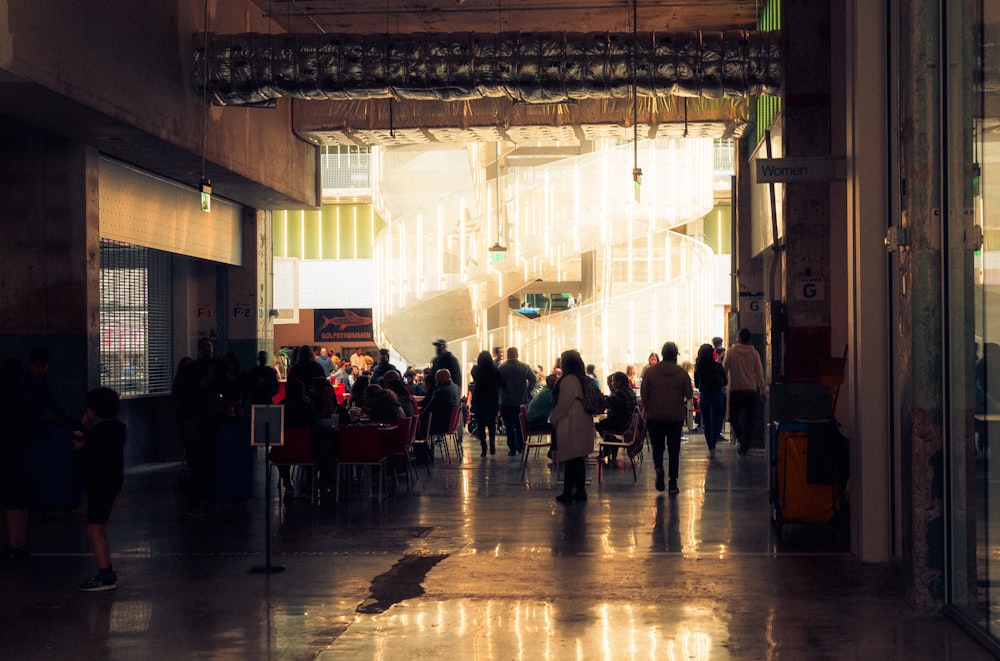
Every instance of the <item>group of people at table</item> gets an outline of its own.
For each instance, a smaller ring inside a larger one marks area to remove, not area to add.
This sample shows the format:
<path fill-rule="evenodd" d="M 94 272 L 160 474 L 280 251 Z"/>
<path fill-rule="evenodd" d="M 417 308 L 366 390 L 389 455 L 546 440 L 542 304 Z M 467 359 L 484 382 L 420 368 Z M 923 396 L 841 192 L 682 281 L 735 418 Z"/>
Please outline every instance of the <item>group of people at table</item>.
<path fill-rule="evenodd" d="M 447 431 L 453 409 L 462 406 L 459 387 L 460 375 L 457 359 L 447 351 L 443 340 L 439 340 L 439 350 L 431 369 L 434 378 L 422 395 L 416 395 L 395 366 L 390 363 L 388 351 L 382 349 L 380 362 L 354 378 L 338 377 L 336 371 L 327 376 L 308 344 L 298 349 L 295 361 L 288 369 L 284 395 L 277 403 L 284 406 L 284 428 L 308 428 L 313 430 L 313 450 L 321 481 L 334 474 L 343 427 L 379 425 L 383 428 L 403 428 L 408 430 L 416 423 L 415 440 L 423 440 Z M 293 483 L 289 465 L 279 465 L 282 481 L 288 492 L 304 496 L 304 490 Z M 415 446 L 415 460 L 433 462 L 433 449 L 426 442 Z M 398 457 L 401 462 L 407 460 L 404 455 Z"/>

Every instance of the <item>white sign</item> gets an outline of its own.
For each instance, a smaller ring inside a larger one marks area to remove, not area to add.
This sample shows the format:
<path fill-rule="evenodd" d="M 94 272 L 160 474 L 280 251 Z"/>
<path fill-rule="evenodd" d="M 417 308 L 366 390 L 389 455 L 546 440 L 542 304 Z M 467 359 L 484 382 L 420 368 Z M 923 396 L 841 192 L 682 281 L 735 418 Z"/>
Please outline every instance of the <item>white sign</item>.
<path fill-rule="evenodd" d="M 768 183 L 810 182 L 827 181 L 835 179 L 834 160 L 829 157 L 801 157 L 797 158 L 756 159 L 756 180 L 757 184 Z"/>

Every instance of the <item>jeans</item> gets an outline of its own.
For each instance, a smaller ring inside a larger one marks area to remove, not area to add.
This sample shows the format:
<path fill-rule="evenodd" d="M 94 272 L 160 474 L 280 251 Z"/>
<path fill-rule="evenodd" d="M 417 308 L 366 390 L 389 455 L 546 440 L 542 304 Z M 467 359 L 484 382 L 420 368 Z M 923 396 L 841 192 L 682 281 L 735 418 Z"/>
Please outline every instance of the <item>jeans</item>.
<path fill-rule="evenodd" d="M 733 432 L 739 443 L 739 452 L 744 455 L 749 449 L 752 439 L 757 398 L 757 391 L 747 390 L 736 390 L 729 393 L 730 421 Z"/>
<path fill-rule="evenodd" d="M 654 420 L 647 420 L 647 433 L 652 447 L 654 468 L 662 471 L 665 445 L 668 456 L 668 466 L 667 475 L 670 480 L 676 480 L 679 472 L 679 457 L 683 422 L 679 421 L 675 422 Z"/>
<path fill-rule="evenodd" d="M 524 444 L 524 440 L 521 436 L 520 419 L 520 405 L 501 405 L 501 414 L 505 427 L 507 443 L 508 447 L 512 450 L 518 451 L 523 450 Z"/>
<path fill-rule="evenodd" d="M 714 449 L 721 434 L 725 416 L 725 391 L 721 390 L 715 392 L 701 391 L 701 413 L 703 429 L 707 445 L 710 450 Z"/>

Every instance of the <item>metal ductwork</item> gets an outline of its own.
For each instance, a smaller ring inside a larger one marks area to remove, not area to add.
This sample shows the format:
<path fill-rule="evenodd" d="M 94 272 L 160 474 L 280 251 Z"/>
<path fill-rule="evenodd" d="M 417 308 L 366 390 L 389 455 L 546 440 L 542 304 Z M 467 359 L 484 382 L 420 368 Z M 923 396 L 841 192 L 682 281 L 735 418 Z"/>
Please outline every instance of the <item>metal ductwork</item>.
<path fill-rule="evenodd" d="M 194 81 L 199 90 L 206 89 L 216 103 L 224 105 L 267 105 L 282 97 L 312 100 L 364 100 L 382 98 L 443 101 L 455 101 L 504 96 L 521 103 L 563 103 L 586 99 L 631 97 L 633 86 L 639 96 L 660 97 L 674 96 L 719 98 L 779 93 L 782 78 L 780 32 L 729 31 L 677 33 L 632 33 L 508 32 L 495 34 L 457 33 L 300 35 L 247 33 L 231 35 L 195 35 Z"/>

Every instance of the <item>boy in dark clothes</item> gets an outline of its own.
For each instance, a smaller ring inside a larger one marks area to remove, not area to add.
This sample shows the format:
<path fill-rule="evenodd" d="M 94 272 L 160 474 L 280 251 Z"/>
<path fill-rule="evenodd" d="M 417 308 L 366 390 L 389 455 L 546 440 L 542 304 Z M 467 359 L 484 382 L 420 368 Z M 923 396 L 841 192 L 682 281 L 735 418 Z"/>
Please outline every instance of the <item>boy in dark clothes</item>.
<path fill-rule="evenodd" d="M 117 589 L 117 577 L 111 565 L 110 550 L 106 534 L 106 525 L 116 496 L 121 490 L 123 484 L 124 464 L 125 425 L 117 418 L 120 406 L 119 394 L 108 388 L 97 388 L 87 393 L 85 401 L 86 407 L 82 420 L 85 431 L 74 431 L 73 445 L 81 455 L 84 465 L 84 485 L 87 496 L 87 533 L 98 564 L 98 572 L 95 577 L 80 584 L 77 588 L 83 591 L 103 591 Z"/>

